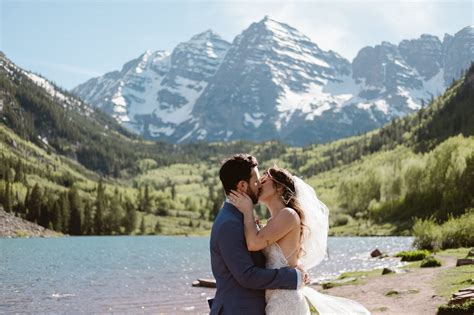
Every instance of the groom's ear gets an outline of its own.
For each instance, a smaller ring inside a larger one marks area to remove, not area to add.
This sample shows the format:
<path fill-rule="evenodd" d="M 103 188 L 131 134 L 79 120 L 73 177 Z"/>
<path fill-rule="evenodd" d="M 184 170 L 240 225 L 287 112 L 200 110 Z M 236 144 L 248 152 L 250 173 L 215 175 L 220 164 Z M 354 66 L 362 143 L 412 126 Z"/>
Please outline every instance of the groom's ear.
<path fill-rule="evenodd" d="M 237 183 L 237 191 L 242 192 L 240 193 L 247 192 L 248 187 L 248 183 L 246 181 L 242 180 Z"/>

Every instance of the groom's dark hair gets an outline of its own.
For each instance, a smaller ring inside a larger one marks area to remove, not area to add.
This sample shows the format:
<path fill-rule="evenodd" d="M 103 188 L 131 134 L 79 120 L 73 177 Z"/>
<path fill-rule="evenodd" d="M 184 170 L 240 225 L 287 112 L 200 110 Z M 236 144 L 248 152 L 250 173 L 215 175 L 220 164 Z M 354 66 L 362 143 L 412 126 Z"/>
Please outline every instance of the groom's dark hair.
<path fill-rule="evenodd" d="M 219 176 L 223 186 L 226 194 L 229 194 L 231 190 L 236 189 L 238 182 L 242 180 L 249 182 L 251 175 L 252 169 L 258 165 L 258 161 L 254 156 L 247 154 L 236 154 L 222 161 L 221 167 L 219 172 Z"/>

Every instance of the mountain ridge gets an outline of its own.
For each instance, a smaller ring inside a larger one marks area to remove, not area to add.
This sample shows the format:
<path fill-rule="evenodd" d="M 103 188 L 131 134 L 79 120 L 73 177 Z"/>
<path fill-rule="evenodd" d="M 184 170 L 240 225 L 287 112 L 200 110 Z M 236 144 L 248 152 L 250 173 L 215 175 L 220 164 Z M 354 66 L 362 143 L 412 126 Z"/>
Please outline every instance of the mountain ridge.
<path fill-rule="evenodd" d="M 239 139 L 257 141 L 278 139 L 293 145 L 302 145 L 325 142 L 365 132 L 381 126 L 394 118 L 404 116 L 421 108 L 424 102 L 442 93 L 452 80 L 458 78 L 474 58 L 474 29 L 468 25 L 453 36 L 446 34 L 442 41 L 434 35 L 422 34 L 418 39 L 404 40 L 397 45 L 387 42 L 362 48 L 352 62 L 331 50 L 325 51 L 295 28 L 267 17 L 260 21 L 253 23 L 229 44 L 214 32 L 209 30 L 194 36 L 187 42 L 179 44 L 166 60 L 162 75 L 150 80 L 150 76 L 134 75 L 144 82 L 133 89 L 128 77 L 117 78 L 113 89 L 92 93 L 100 78 L 91 79 L 72 91 L 93 105 L 100 107 L 136 132 L 148 139 L 166 140 L 173 143 L 203 141 L 222 141 Z M 220 49 L 221 54 L 215 54 L 218 58 L 207 58 L 206 51 Z M 202 61 L 196 72 L 189 72 L 190 64 L 194 65 L 196 61 Z M 193 46 L 200 34 L 206 38 Z M 125 92 L 119 89 L 117 82 L 121 84 Z"/>

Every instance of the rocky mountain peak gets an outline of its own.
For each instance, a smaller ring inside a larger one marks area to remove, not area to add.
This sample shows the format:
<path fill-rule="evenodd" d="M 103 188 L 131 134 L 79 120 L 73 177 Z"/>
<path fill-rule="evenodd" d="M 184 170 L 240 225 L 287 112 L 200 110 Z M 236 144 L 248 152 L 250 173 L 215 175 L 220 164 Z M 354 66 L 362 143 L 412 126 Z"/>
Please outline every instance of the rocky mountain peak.
<path fill-rule="evenodd" d="M 466 26 L 455 34 L 454 36 L 445 36 L 443 44 L 443 48 L 445 55 L 445 62 L 444 77 L 446 84 L 450 84 L 453 79 L 458 79 L 464 70 L 469 68 L 470 64 L 474 59 L 474 28 L 471 26 Z"/>
<path fill-rule="evenodd" d="M 210 29 L 209 29 L 207 30 L 206 30 L 193 36 L 192 35 L 191 41 L 198 41 L 202 40 L 207 41 L 218 40 L 222 40 L 222 39 L 217 33 Z"/>
<path fill-rule="evenodd" d="M 400 117 L 420 108 L 422 102 L 442 93 L 454 78 L 459 78 L 461 71 L 469 66 L 474 57 L 472 27 L 466 27 L 452 36 L 447 34 L 441 42 L 435 35 L 423 34 L 417 38 L 404 40 L 397 44 L 384 41 L 377 45 L 362 48 L 351 63 L 332 50 L 325 51 L 296 28 L 266 16 L 245 29 L 230 44 L 212 30 L 206 30 L 177 45 L 171 54 L 148 51 L 125 65 L 121 72 L 115 71 L 89 81 L 74 90 L 86 100 L 107 111 L 146 137 L 174 142 L 235 140 L 239 139 L 256 140 L 279 139 L 298 145 L 333 140 L 376 128 L 396 117 Z"/>

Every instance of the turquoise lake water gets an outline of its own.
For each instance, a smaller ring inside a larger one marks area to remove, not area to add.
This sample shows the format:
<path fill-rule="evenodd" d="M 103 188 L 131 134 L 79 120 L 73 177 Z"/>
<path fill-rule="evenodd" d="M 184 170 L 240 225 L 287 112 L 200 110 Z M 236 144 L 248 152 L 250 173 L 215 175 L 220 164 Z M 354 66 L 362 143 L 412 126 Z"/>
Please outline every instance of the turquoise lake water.
<path fill-rule="evenodd" d="M 0 313 L 114 313 L 193 313 L 207 311 L 206 298 L 215 296 L 213 289 L 191 287 L 191 283 L 198 278 L 212 277 L 209 254 L 209 237 L 129 236 L 117 236 L 115 237 L 70 237 L 56 238 L 0 239 Z M 332 278 L 345 271 L 349 271 L 399 265 L 399 259 L 388 258 L 382 259 L 370 258 L 370 252 L 376 247 L 391 254 L 411 248 L 413 237 L 329 237 L 329 257 L 318 266 L 311 270 L 312 280 Z"/>

